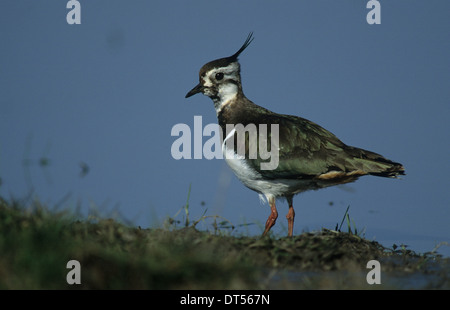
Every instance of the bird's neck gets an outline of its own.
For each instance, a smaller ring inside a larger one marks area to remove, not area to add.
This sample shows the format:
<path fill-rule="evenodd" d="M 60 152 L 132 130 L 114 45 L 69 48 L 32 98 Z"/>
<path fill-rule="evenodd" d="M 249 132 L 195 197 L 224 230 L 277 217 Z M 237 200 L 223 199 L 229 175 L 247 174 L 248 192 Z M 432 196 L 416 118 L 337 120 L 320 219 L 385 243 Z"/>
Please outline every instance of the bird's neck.
<path fill-rule="evenodd" d="M 243 94 L 242 89 L 239 84 L 233 83 L 226 83 L 228 84 L 224 84 L 219 88 L 217 96 L 213 97 L 212 99 L 214 103 L 215 108 L 217 115 L 219 115 L 223 108 L 238 101 L 238 97 L 239 98 L 243 96 L 246 97 Z"/>

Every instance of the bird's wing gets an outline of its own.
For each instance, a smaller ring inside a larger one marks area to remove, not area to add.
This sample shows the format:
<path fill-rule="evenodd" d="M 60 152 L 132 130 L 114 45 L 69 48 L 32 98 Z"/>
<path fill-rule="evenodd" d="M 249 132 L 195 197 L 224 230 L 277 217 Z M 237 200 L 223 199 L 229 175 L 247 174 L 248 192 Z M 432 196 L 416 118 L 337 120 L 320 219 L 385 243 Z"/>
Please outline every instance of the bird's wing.
<path fill-rule="evenodd" d="M 276 135 L 271 125 L 278 125 L 278 166 L 274 169 L 262 170 L 260 165 L 276 159 L 264 159 L 260 157 L 251 160 L 250 164 L 266 178 L 292 178 L 296 179 L 317 177 L 332 178 L 344 175 L 358 175 L 371 174 L 383 176 L 394 176 L 398 174 L 402 174 L 403 168 L 400 164 L 391 161 L 378 154 L 358 148 L 347 146 L 333 134 L 320 126 L 306 119 L 294 116 L 268 114 L 260 123 L 268 124 L 268 140 L 264 142 L 270 146 L 272 141 Z M 257 143 L 259 148 L 261 142 L 264 135 L 259 135 Z M 267 151 L 271 152 L 271 156 L 277 156 L 276 151 L 272 151 L 269 146 Z M 250 139 L 248 144 L 250 148 L 256 139 Z"/>

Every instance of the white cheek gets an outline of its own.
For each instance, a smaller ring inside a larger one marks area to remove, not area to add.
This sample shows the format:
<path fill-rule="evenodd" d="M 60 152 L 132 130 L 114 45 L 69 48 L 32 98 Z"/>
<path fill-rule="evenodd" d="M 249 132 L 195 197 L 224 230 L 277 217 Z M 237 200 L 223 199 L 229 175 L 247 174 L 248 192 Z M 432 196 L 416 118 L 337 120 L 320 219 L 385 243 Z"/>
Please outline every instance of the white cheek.
<path fill-rule="evenodd" d="M 226 83 L 228 84 L 224 84 L 219 87 L 219 95 L 221 99 L 221 100 L 224 104 L 231 100 L 232 99 L 237 95 L 238 89 L 237 85 L 236 85 L 232 83 Z"/>

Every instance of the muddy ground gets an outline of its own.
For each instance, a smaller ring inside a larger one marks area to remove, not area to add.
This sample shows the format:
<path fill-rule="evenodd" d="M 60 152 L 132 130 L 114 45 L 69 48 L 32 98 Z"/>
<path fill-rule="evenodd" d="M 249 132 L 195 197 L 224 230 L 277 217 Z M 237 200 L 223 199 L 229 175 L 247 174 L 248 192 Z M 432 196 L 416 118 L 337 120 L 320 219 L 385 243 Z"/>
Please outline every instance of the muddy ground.
<path fill-rule="evenodd" d="M 189 239 L 198 244 L 199 250 L 203 247 L 213 247 L 220 257 L 240 257 L 243 262 L 252 266 L 253 277 L 252 282 L 247 284 L 250 288 L 273 289 L 450 289 L 450 260 L 433 253 L 417 253 L 405 248 L 387 248 L 374 241 L 370 241 L 353 234 L 325 229 L 319 232 L 306 233 L 290 238 L 215 236 L 189 228 L 171 232 L 175 234 L 183 234 L 182 239 Z M 373 260 L 379 261 L 379 270 L 373 265 L 368 266 L 368 262 Z"/>
<path fill-rule="evenodd" d="M 291 238 L 236 236 L 226 231 L 216 230 L 212 232 L 199 231 L 192 225 L 184 228 L 144 229 L 123 224 L 111 219 L 99 219 L 79 220 L 64 212 L 50 212 L 38 204 L 29 209 L 0 199 L 0 289 L 380 289 L 450 289 L 450 260 L 433 253 L 417 253 L 405 248 L 386 248 L 374 241 L 369 241 L 355 234 L 328 230 L 302 234 Z M 66 264 L 74 259 L 80 263 L 81 283 L 76 285 L 68 284 L 67 277 L 72 270 Z M 367 266 L 368 261 L 379 261 L 379 267 Z M 381 284 L 368 284 L 378 279 Z"/>

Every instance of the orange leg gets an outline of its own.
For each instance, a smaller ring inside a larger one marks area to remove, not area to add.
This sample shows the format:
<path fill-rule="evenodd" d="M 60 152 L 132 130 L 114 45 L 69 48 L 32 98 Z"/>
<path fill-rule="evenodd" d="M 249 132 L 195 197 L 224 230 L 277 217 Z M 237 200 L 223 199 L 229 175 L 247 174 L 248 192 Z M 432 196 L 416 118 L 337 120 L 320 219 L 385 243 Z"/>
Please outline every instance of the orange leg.
<path fill-rule="evenodd" d="M 273 225 L 275 225 L 276 220 L 278 216 L 278 214 L 275 203 L 275 198 L 273 197 L 271 197 L 267 200 L 269 200 L 269 204 L 271 208 L 271 213 L 268 218 L 265 225 L 265 229 L 262 235 L 265 236 L 269 231 Z"/>
<path fill-rule="evenodd" d="M 295 212 L 293 206 L 293 201 L 292 203 L 293 197 L 287 197 L 287 199 L 289 206 L 289 210 L 286 216 L 286 217 L 288 221 L 288 235 L 289 237 L 293 236 L 293 230 L 294 224 Z"/>

